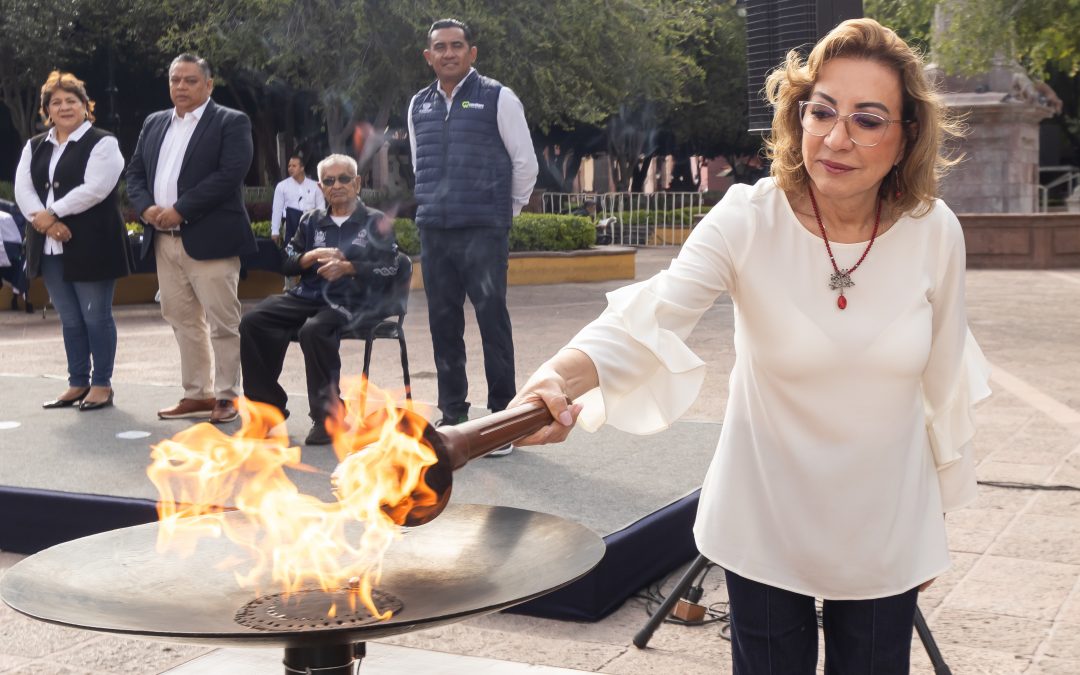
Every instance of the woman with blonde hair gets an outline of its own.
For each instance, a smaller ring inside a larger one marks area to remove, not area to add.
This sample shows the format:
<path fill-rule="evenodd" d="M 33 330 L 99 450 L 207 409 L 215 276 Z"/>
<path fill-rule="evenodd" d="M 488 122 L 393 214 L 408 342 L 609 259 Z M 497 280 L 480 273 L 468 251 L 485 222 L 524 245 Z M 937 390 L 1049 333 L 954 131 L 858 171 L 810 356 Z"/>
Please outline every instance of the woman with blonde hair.
<path fill-rule="evenodd" d="M 26 266 L 28 278 L 42 276 L 50 297 L 60 316 L 68 369 L 68 389 L 55 399 L 42 404 L 45 408 L 77 407 L 81 411 L 97 410 L 113 405 L 112 377 L 117 339 L 111 307 L 117 278 L 128 275 L 131 264 L 117 188 L 125 163 L 114 135 L 94 127 L 93 102 L 89 99 L 83 82 L 70 73 L 53 71 L 42 86 L 40 114 L 49 130 L 30 139 L 24 148 L 16 171 L 15 190 L 16 202 L 29 223 L 26 233 Z"/>
<path fill-rule="evenodd" d="M 610 293 L 608 309 L 535 373 L 514 401 L 542 400 L 557 420 L 520 444 L 557 442 L 564 439 L 579 416 L 586 427 L 604 422 L 633 433 L 654 433 L 667 427 L 692 404 L 703 381 L 705 364 L 687 348 L 686 337 L 722 292 L 730 294 L 735 310 L 734 359 L 721 439 L 702 488 L 694 534 L 700 552 L 725 570 L 730 606 L 733 665 L 736 674 L 815 673 L 818 654 L 815 598 L 822 598 L 826 673 L 907 673 L 917 593 L 950 566 L 943 513 L 967 505 L 975 498 L 972 403 L 988 394 L 986 364 L 968 330 L 964 299 L 965 246 L 959 221 L 937 195 L 939 178 L 950 163 L 942 143 L 958 129 L 946 117 L 916 53 L 889 29 L 869 19 L 846 20 L 821 40 L 804 60 L 794 53 L 768 79 L 766 91 L 775 113 L 767 146 L 772 175 L 751 186 L 735 185 L 696 228 L 670 267 L 651 279 Z"/>

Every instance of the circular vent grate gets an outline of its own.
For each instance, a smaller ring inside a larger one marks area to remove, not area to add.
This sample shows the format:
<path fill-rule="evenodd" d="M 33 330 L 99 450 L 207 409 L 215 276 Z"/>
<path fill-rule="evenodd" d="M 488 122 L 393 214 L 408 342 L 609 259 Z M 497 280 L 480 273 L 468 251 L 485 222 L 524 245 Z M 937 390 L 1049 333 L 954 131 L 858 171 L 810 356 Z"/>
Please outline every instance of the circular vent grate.
<path fill-rule="evenodd" d="M 250 601 L 239 609 L 234 618 L 237 623 L 254 629 L 270 631 L 305 631 L 352 627 L 377 623 L 379 619 L 372 616 L 354 591 L 343 589 L 328 592 L 320 589 L 315 589 L 263 596 Z M 375 589 L 372 593 L 374 603 L 382 614 L 389 610 L 396 614 L 402 610 L 403 604 L 396 596 Z"/>

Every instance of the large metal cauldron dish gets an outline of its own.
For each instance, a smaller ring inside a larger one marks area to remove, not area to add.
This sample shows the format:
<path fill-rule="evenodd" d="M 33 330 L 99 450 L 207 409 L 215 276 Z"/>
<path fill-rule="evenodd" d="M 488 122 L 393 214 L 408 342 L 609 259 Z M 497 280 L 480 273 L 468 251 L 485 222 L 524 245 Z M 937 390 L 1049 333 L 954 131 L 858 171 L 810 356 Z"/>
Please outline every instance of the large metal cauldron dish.
<path fill-rule="evenodd" d="M 513 412 L 488 417 L 489 424 L 457 431 L 449 439 L 425 429 L 425 436 L 439 453 L 438 479 L 442 500 L 437 510 L 407 520 L 425 523 L 409 529 L 388 550 L 373 598 L 379 610 L 393 609 L 392 619 L 375 621 L 362 604 L 350 602 L 352 590 L 346 587 L 324 591 L 316 586 L 285 596 L 267 579 L 255 590 L 240 587 L 232 570 L 250 570 L 250 552 L 225 538 L 200 540 L 193 556 L 156 553 L 157 523 L 115 530 L 60 544 L 25 559 L 10 569 L 0 583 L 0 598 L 18 612 L 39 620 L 72 627 L 167 641 L 230 646 L 279 646 L 285 648 L 284 672 L 323 675 L 351 675 L 364 641 L 441 625 L 504 609 L 550 592 L 586 575 L 603 557 L 603 539 L 581 525 L 551 515 L 508 507 L 448 504 L 452 470 L 514 438 L 519 438 L 551 420 L 544 410 L 518 411 L 517 420 L 528 417 L 527 426 L 515 426 Z M 228 514 L 238 528 L 251 527 L 239 512 Z M 345 531 L 350 539 L 362 533 L 363 525 L 356 522 Z"/>

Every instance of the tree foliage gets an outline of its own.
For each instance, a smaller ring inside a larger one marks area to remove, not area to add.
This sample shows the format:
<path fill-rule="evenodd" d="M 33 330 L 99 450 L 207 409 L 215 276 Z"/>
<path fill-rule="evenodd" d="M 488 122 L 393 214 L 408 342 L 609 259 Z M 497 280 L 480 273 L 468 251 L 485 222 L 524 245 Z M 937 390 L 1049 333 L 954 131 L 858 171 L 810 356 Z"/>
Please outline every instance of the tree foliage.
<path fill-rule="evenodd" d="M 123 58 L 138 58 L 163 72 L 170 59 L 181 51 L 198 52 L 213 64 L 216 82 L 252 117 L 258 148 L 276 148 L 279 130 L 292 127 L 298 106 L 312 105 L 332 151 L 345 151 L 360 122 L 365 125 L 365 153 L 378 146 L 386 129 L 403 126 L 408 97 L 433 78 L 421 55 L 431 21 L 451 15 L 466 19 L 478 34 L 478 69 L 514 89 L 522 101 L 540 148 L 561 145 L 558 170 L 564 178 L 584 155 L 606 150 L 615 156 L 626 181 L 662 148 L 715 154 L 746 145 L 744 25 L 731 0 L 552 0 L 540 3 L 524 0 L 209 0 L 129 0 L 122 13 L 106 0 L 1 0 L 0 26 L 10 39 L 0 43 L 0 95 L 24 137 L 32 131 L 37 88 L 50 68 L 68 63 L 77 55 L 108 46 Z M 260 157 L 263 181 L 278 174 L 272 151 Z"/>
<path fill-rule="evenodd" d="M 59 66 L 70 51 L 71 39 L 75 32 L 75 25 L 84 3 L 79 0 L 40 2 L 33 0 L 4 0 L 0 13 L 0 34 L 6 37 L 0 41 L 0 94 L 22 141 L 26 141 L 35 131 L 39 100 L 38 89 L 50 71 Z"/>
<path fill-rule="evenodd" d="M 1035 77 L 1046 78 L 1051 72 L 1080 73 L 1080 33 L 1075 29 L 1080 23 L 1080 0 L 866 0 L 865 13 L 894 28 L 903 37 L 922 45 L 931 44 L 933 59 L 949 73 L 969 75 L 988 70 L 997 59 L 1016 59 Z M 934 7 L 940 7 L 942 21 L 934 31 Z"/>

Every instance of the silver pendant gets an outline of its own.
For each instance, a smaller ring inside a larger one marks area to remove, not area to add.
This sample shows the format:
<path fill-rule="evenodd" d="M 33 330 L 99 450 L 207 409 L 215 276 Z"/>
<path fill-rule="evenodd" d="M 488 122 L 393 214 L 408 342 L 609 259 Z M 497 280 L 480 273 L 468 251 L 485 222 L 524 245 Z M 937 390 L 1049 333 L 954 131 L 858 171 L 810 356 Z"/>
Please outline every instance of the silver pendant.
<path fill-rule="evenodd" d="M 851 279 L 849 269 L 840 269 L 832 274 L 830 277 L 829 286 L 830 290 L 835 290 L 853 287 L 855 285 Z"/>

